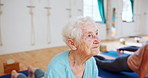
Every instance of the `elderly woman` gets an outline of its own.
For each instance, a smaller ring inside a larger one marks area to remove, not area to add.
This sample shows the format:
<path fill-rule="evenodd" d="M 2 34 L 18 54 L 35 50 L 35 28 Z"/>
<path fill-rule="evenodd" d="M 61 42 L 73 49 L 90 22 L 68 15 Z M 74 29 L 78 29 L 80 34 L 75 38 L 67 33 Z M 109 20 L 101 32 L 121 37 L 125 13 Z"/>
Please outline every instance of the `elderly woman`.
<path fill-rule="evenodd" d="M 63 36 L 65 43 L 69 46 L 71 50 L 66 51 L 57 55 L 51 60 L 45 73 L 45 78 L 97 78 L 98 76 L 98 71 L 95 59 L 91 56 L 94 56 L 98 54 L 99 45 L 100 41 L 98 37 L 98 30 L 94 21 L 88 17 L 79 17 L 78 19 L 72 20 L 64 27 L 63 32 Z"/>

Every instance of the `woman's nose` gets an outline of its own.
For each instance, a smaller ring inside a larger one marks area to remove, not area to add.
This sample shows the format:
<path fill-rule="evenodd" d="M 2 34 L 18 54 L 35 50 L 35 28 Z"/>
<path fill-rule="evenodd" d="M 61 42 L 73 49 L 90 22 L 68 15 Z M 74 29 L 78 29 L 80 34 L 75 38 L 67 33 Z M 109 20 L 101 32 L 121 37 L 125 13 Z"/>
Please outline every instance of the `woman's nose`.
<path fill-rule="evenodd" d="M 98 44 L 102 41 L 97 37 L 99 36 L 95 36 L 94 39 L 94 44 Z"/>

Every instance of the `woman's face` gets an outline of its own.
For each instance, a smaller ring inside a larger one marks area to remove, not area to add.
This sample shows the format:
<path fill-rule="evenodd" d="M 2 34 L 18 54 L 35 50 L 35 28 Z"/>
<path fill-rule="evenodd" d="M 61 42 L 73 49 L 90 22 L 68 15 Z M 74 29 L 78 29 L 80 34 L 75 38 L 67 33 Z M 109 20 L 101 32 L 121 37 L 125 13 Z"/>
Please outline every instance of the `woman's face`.
<path fill-rule="evenodd" d="M 80 52 L 84 53 L 82 54 L 93 56 L 98 54 L 99 50 L 99 45 L 100 41 L 98 37 L 98 29 L 96 28 L 97 27 L 91 24 L 86 26 L 82 27 L 81 26 L 82 32 L 83 33 L 81 38 L 80 41 L 79 45 L 78 46 L 78 50 L 80 50 Z"/>

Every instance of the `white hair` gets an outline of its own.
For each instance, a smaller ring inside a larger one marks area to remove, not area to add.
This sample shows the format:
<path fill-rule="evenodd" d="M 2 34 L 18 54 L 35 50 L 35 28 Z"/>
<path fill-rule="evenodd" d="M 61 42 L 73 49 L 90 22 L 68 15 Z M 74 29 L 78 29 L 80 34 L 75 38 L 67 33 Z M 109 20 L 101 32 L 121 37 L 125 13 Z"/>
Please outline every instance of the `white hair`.
<path fill-rule="evenodd" d="M 96 26 L 95 21 L 94 23 L 94 19 L 93 21 L 90 17 L 79 17 L 75 19 L 71 19 L 66 25 L 63 29 L 63 31 L 62 36 L 63 34 L 63 39 L 67 44 L 67 39 L 72 39 L 77 43 L 75 44 L 79 43 L 79 41 L 83 33 L 82 32 L 82 28 L 81 30 L 82 26 L 84 27 L 91 24 L 92 26 L 92 24 Z"/>

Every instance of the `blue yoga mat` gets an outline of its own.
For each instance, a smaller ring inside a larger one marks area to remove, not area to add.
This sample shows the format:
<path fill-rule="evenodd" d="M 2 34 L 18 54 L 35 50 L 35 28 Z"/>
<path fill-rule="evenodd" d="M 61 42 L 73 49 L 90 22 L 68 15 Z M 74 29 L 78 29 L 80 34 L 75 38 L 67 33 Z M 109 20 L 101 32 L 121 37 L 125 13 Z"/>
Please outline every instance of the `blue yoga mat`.
<path fill-rule="evenodd" d="M 138 75 L 134 72 L 125 72 L 115 73 L 104 71 L 103 69 L 99 69 L 99 76 L 103 78 L 138 78 Z"/>
<path fill-rule="evenodd" d="M 105 52 L 102 52 L 101 54 L 113 57 L 117 58 L 118 56 L 119 58 L 117 51 L 109 51 Z M 131 55 L 129 54 L 124 53 L 123 56 L 126 55 Z"/>
<path fill-rule="evenodd" d="M 138 78 L 138 75 L 134 72 L 122 72 L 116 73 L 108 72 L 100 68 L 99 69 L 99 74 L 98 75 L 103 78 Z M 117 58 L 118 57 L 119 57 L 116 51 L 109 51 L 105 52 L 101 53 L 101 54 L 113 57 Z M 125 55 L 131 55 L 129 54 L 122 54 Z M 146 78 L 148 78 L 147 76 Z"/>
<path fill-rule="evenodd" d="M 0 78 L 11 78 L 11 74 L 7 74 L 9 75 L 0 76 Z M 21 73 L 22 73 L 26 75 L 27 77 L 28 75 L 28 71 L 26 70 L 18 72 Z"/>
<path fill-rule="evenodd" d="M 6 75 L 0 76 L 0 78 L 11 78 L 11 74 Z M 23 70 L 25 71 L 21 71 L 18 73 L 22 73 L 25 74 L 28 78 L 28 70 Z M 35 78 L 37 78 L 36 76 Z"/>

